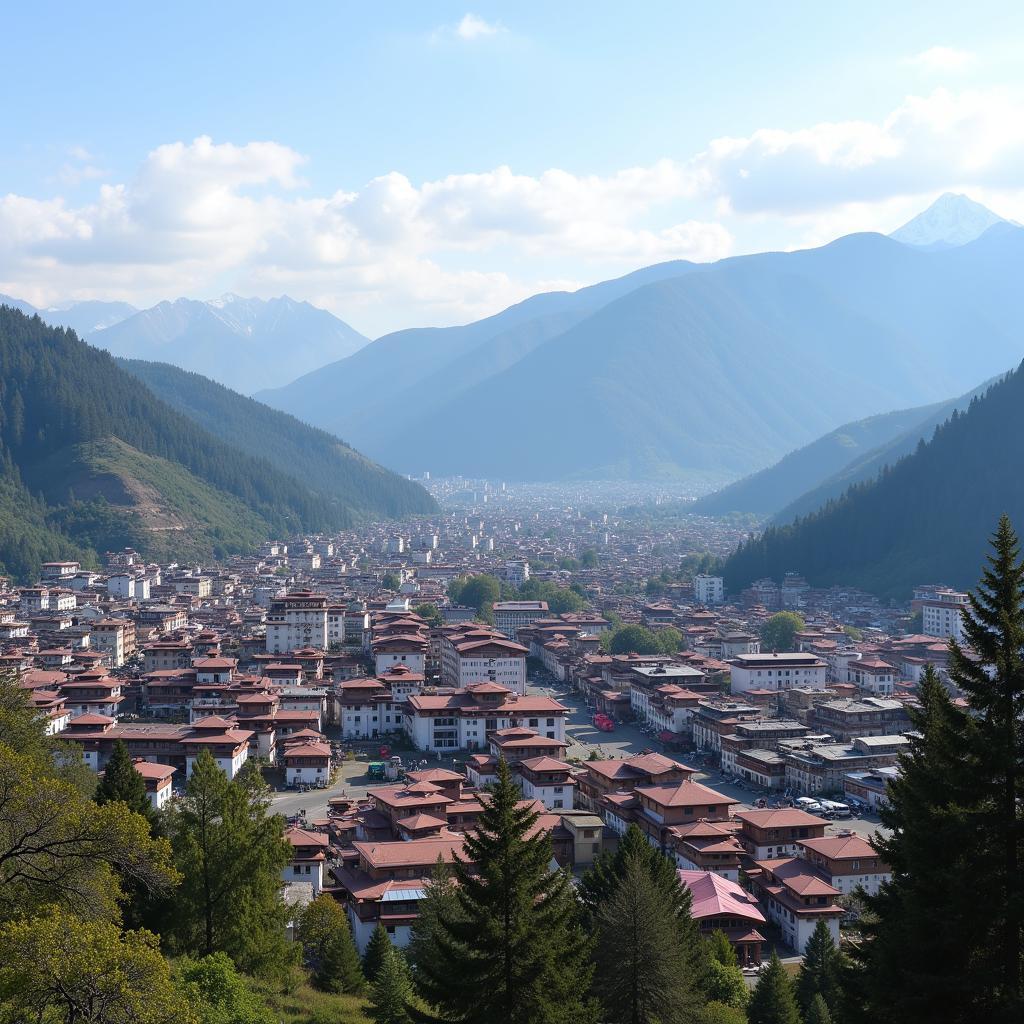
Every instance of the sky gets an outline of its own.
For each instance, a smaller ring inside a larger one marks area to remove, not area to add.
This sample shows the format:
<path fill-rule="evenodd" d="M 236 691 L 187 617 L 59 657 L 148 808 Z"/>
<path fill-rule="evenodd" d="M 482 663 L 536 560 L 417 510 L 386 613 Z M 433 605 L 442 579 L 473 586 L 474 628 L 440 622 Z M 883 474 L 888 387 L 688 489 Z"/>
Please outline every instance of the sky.
<path fill-rule="evenodd" d="M 1016 3 L 817 3 L 545 2 L 235 3 L 37 3 L 4 10 L 4 145 L 0 147 L 0 291 L 42 306 L 87 298 L 120 299 L 145 307 L 176 296 L 291 295 L 329 309 L 370 337 L 403 327 L 467 323 L 540 291 L 578 287 L 668 259 L 712 260 L 739 253 L 815 246 L 852 231 L 892 231 L 945 191 L 965 192 L 1005 216 L 1024 221 L 1024 5 Z"/>

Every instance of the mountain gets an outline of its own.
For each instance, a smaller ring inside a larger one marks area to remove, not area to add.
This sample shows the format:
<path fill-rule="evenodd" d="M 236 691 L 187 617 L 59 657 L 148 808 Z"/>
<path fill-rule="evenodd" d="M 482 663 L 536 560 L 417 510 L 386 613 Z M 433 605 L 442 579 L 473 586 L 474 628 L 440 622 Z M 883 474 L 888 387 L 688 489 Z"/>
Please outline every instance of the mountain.
<path fill-rule="evenodd" d="M 884 597 L 907 598 L 915 584 L 937 582 L 966 587 L 975 584 L 987 543 L 1001 513 L 1008 513 L 1019 527 L 1024 523 L 1024 478 L 1019 471 L 1024 459 L 1024 369 L 1018 368 L 936 429 L 931 441 L 920 441 L 915 451 L 884 471 L 876 480 L 858 484 L 817 512 L 788 525 L 771 527 L 739 548 L 723 566 L 728 588 L 735 592 L 760 577 L 780 578 L 785 571 L 802 572 L 813 586 L 846 585 L 860 587 Z"/>
<path fill-rule="evenodd" d="M 95 332 L 118 323 L 138 312 L 136 308 L 128 303 L 116 301 L 84 300 L 70 302 L 44 309 L 37 308 L 24 301 L 0 294 L 0 305 L 6 305 L 29 315 L 38 314 L 48 325 L 72 328 L 83 339 Z"/>
<path fill-rule="evenodd" d="M 975 240 L 995 224 L 1008 222 L 984 206 L 961 194 L 944 193 L 932 205 L 890 234 L 891 238 L 901 243 L 918 247 L 934 249 L 960 246 Z"/>
<path fill-rule="evenodd" d="M 238 391 L 249 393 L 301 374 L 359 350 L 368 340 L 329 312 L 284 296 L 264 301 L 228 295 L 221 299 L 204 302 L 184 298 L 160 303 L 90 335 L 89 342 L 121 357 L 163 361 L 206 375 Z"/>
<path fill-rule="evenodd" d="M 1017 363 L 1024 320 L 1015 270 L 1024 256 L 1024 229 L 999 223 L 967 245 L 932 253 L 876 234 L 851 235 L 817 249 L 731 258 L 711 265 L 668 264 L 577 293 L 538 296 L 476 325 L 387 335 L 350 357 L 259 398 L 344 438 L 371 457 L 402 472 L 457 473 L 526 480 L 697 477 L 718 485 L 762 468 L 841 424 L 901 408 L 936 403 L 961 390 L 963 379 L 988 379 Z"/>
<path fill-rule="evenodd" d="M 909 429 L 876 448 L 857 455 L 844 467 L 790 502 L 772 516 L 771 523 L 782 525 L 816 511 L 829 501 L 840 497 L 847 489 L 855 484 L 875 479 L 888 466 L 893 465 L 905 456 L 911 454 L 922 440 L 927 441 L 933 436 L 935 429 L 947 420 L 953 412 L 966 410 L 974 398 L 985 393 L 996 381 L 992 379 L 957 399 L 931 407 L 934 411 Z"/>
<path fill-rule="evenodd" d="M 413 328 L 383 336 L 351 356 L 304 375 L 287 386 L 256 393 L 258 399 L 350 440 L 358 447 L 366 441 L 385 450 L 399 449 L 413 419 L 425 419 L 465 390 L 510 367 L 538 347 L 563 333 L 598 309 L 645 284 L 686 273 L 700 266 L 686 261 L 671 261 L 572 292 L 554 292 L 535 295 L 497 314 L 471 324 L 444 328 Z M 407 460 L 402 463 L 410 471 L 419 467 Z M 386 416 L 381 416 L 382 400 L 386 402 Z"/>
<path fill-rule="evenodd" d="M 895 411 L 848 423 L 787 455 L 777 463 L 698 500 L 692 507 L 696 514 L 717 515 L 733 512 L 748 512 L 772 517 L 774 522 L 783 523 L 814 511 L 830 499 L 839 496 L 851 485 L 874 477 L 886 466 L 913 451 L 920 439 L 929 439 L 936 427 L 947 419 L 955 409 L 965 409 L 976 395 L 984 393 L 994 381 L 990 380 L 959 398 L 927 406 Z"/>
<path fill-rule="evenodd" d="M 902 436 L 940 410 L 952 411 L 952 403 L 940 403 L 935 405 L 891 412 L 848 423 L 785 456 L 772 466 L 737 481 L 695 502 L 692 511 L 704 515 L 718 515 L 733 512 L 745 512 L 771 516 L 864 456 Z"/>
<path fill-rule="evenodd" d="M 70 555 L 92 562 L 97 551 L 131 545 L 153 558 L 206 558 L 248 549 L 263 538 L 306 530 L 336 530 L 350 525 L 368 510 L 379 511 L 379 497 L 314 490 L 309 483 L 212 435 L 172 408 L 103 352 L 79 340 L 73 332 L 51 327 L 14 309 L 0 307 L 0 566 L 22 579 L 37 573 L 39 560 Z M 405 491 L 406 482 L 396 481 L 396 492 Z"/>
<path fill-rule="evenodd" d="M 279 471 L 302 481 L 313 490 L 344 500 L 349 507 L 361 513 L 397 517 L 410 514 L 425 514 L 438 511 L 436 503 L 423 488 L 376 465 L 333 436 L 201 376 L 167 364 L 119 359 L 118 364 L 167 404 L 216 437 L 253 456 L 265 458 Z"/>

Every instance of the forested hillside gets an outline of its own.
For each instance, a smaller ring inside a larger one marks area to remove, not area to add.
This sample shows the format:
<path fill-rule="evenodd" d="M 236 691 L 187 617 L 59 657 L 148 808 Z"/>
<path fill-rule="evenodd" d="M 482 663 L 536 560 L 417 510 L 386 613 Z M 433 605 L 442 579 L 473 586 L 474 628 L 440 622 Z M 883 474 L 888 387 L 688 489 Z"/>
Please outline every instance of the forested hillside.
<path fill-rule="evenodd" d="M 303 530 L 338 529 L 353 523 L 359 512 L 338 496 L 315 491 L 270 463 L 221 441 L 166 404 L 116 364 L 111 356 L 80 341 L 73 332 L 51 327 L 10 308 L 0 306 L 0 500 L 9 513 L 0 519 L 0 564 L 18 577 L 37 570 L 38 559 L 74 553 L 89 559 L 92 546 L 130 544 L 147 553 L 178 552 L 180 557 L 220 555 L 241 550 L 267 536 Z"/>
<path fill-rule="evenodd" d="M 906 598 L 915 584 L 940 582 L 966 587 L 977 577 L 977 552 L 983 549 L 994 520 L 1004 511 L 1018 522 L 1024 518 L 1024 371 L 1018 368 L 939 427 L 930 442 L 921 441 L 914 452 L 883 471 L 876 480 L 856 485 L 817 512 L 788 525 L 772 527 L 737 550 L 725 563 L 726 585 L 735 592 L 761 576 L 779 578 L 785 571 L 800 571 L 815 586 L 842 584 L 861 587 L 885 597 Z"/>
<path fill-rule="evenodd" d="M 279 470 L 305 483 L 310 489 L 342 499 L 349 507 L 362 512 L 395 516 L 436 511 L 437 505 L 422 487 L 379 466 L 327 432 L 306 425 L 295 418 L 231 390 L 203 376 L 167 364 L 136 360 L 118 360 L 119 364 L 168 404 L 220 439 L 254 456 L 262 456 Z"/>

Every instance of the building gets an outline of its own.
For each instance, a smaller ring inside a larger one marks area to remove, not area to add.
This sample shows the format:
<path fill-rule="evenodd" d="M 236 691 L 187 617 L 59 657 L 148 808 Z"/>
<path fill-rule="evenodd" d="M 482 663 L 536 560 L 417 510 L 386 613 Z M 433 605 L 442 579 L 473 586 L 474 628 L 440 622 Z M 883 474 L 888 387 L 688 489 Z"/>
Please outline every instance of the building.
<path fill-rule="evenodd" d="M 503 579 L 512 586 L 519 587 L 526 583 L 530 578 L 531 573 L 529 561 L 524 560 L 511 560 L 506 562 L 502 572 Z"/>
<path fill-rule="evenodd" d="M 330 838 L 325 834 L 294 826 L 285 829 L 284 838 L 293 847 L 290 861 L 282 870 L 282 882 L 307 882 L 311 884 L 314 897 L 322 891 L 324 884 L 324 870 Z"/>
<path fill-rule="evenodd" d="M 694 577 L 694 598 L 698 605 L 711 606 L 724 604 L 724 579 L 719 576 L 701 574 Z"/>
<path fill-rule="evenodd" d="M 308 742 L 294 742 L 286 745 L 283 756 L 283 761 L 285 768 L 286 782 L 287 786 L 310 785 L 318 787 L 326 787 L 330 781 L 331 771 L 331 748 L 328 743 L 312 740 Z"/>
<path fill-rule="evenodd" d="M 493 608 L 494 625 L 496 629 L 507 637 L 516 638 L 518 629 L 522 626 L 527 626 L 537 618 L 546 618 L 549 612 L 547 601 L 500 601 L 494 603 Z"/>
<path fill-rule="evenodd" d="M 154 810 L 159 810 L 170 800 L 173 793 L 172 777 L 176 769 L 173 766 L 150 762 L 135 757 L 134 762 L 134 768 L 142 777 L 145 783 L 147 795 Z"/>
<path fill-rule="evenodd" d="M 111 668 L 121 668 L 126 660 L 134 654 L 136 647 L 134 622 L 126 619 L 102 619 L 90 624 L 91 646 L 109 655 Z"/>
<path fill-rule="evenodd" d="M 553 698 L 541 696 L 522 696 L 491 682 L 460 689 L 421 693 L 410 697 L 403 707 L 404 727 L 416 749 L 441 752 L 462 749 L 473 751 L 488 749 L 491 733 L 515 727 L 528 729 L 547 739 L 565 743 L 565 719 L 570 709 Z"/>
<path fill-rule="evenodd" d="M 467 625 L 445 627 L 440 641 L 441 683 L 448 687 L 464 688 L 472 684 L 486 681 L 495 683 L 521 695 L 526 693 L 526 661 L 528 649 L 486 626 L 480 627 Z"/>
<path fill-rule="evenodd" d="M 779 748 L 786 761 L 786 786 L 793 792 L 808 795 L 843 792 L 845 775 L 856 770 L 896 766 L 899 755 L 909 748 L 909 740 L 904 736 L 883 735 L 879 736 L 862 736 L 847 744 L 833 743 L 817 743 L 811 740 L 780 741 Z"/>
<path fill-rule="evenodd" d="M 968 607 L 968 594 L 947 588 L 934 588 L 931 595 L 920 602 L 922 617 L 922 630 L 925 635 L 946 639 L 953 638 L 959 643 L 963 640 L 963 616 Z"/>
<path fill-rule="evenodd" d="M 621 759 L 617 758 L 585 762 L 578 780 L 580 806 L 592 812 L 601 813 L 603 798 L 613 793 L 631 793 L 640 785 L 664 785 L 678 783 L 695 774 L 695 770 L 679 762 L 658 753 L 649 753 Z"/>
<path fill-rule="evenodd" d="M 892 872 L 867 840 L 852 833 L 832 837 L 803 840 L 799 842 L 803 857 L 819 871 L 833 887 L 846 896 L 861 887 L 868 895 L 876 895 L 881 885 L 891 880 Z"/>
<path fill-rule="evenodd" d="M 781 691 L 796 687 L 822 690 L 826 688 L 828 665 L 815 654 L 803 652 L 791 653 L 764 653 L 741 655 L 728 661 L 731 667 L 732 693 L 741 694 L 753 690 Z"/>
<path fill-rule="evenodd" d="M 741 825 L 739 840 L 748 856 L 754 861 L 797 856 L 801 853 L 799 844 L 804 841 L 822 839 L 826 833 L 827 821 L 796 808 L 756 809 L 738 811 L 735 816 Z"/>
<path fill-rule="evenodd" d="M 818 922 L 824 920 L 835 944 L 839 945 L 839 921 L 844 911 L 835 901 L 842 893 L 831 885 L 806 861 L 796 858 L 777 858 L 755 861 L 755 868 L 748 873 L 754 895 L 759 898 L 768 918 L 778 925 L 786 942 L 800 954 L 804 953 L 807 944 Z"/>
<path fill-rule="evenodd" d="M 723 931 L 735 950 L 740 966 L 760 964 L 764 937 L 759 930 L 765 923 L 765 918 L 758 907 L 755 898 L 735 881 L 711 872 L 695 870 L 678 870 L 678 876 L 681 884 L 690 891 L 692 899 L 691 915 L 706 938 L 717 930 Z"/>
<path fill-rule="evenodd" d="M 543 755 L 518 761 L 515 769 L 518 782 L 525 798 L 539 801 L 549 810 L 573 809 L 575 782 L 570 764 L 553 757 Z"/>
<path fill-rule="evenodd" d="M 326 596 L 308 591 L 294 591 L 271 601 L 266 622 L 266 649 L 268 653 L 282 653 L 305 647 L 314 647 L 320 650 L 326 650 L 328 646 L 327 619 L 328 601 Z"/>

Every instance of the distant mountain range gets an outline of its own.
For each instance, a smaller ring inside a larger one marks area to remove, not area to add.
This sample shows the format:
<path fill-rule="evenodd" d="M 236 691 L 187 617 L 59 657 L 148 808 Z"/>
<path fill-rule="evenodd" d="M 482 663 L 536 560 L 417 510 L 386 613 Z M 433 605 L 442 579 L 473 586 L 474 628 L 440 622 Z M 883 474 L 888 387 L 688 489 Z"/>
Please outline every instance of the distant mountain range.
<path fill-rule="evenodd" d="M 0 569 L 24 579 L 38 572 L 39 561 L 63 556 L 94 560 L 96 552 L 131 545 L 150 557 L 166 559 L 207 558 L 245 550 L 269 536 L 345 528 L 365 516 L 436 510 L 436 504 L 422 488 L 375 466 L 339 442 L 201 378 L 159 368 L 135 367 L 131 377 L 110 355 L 18 311 L 0 306 Z M 141 379 L 147 374 L 166 393 L 191 388 L 187 417 L 157 396 Z M 216 402 L 217 436 L 199 425 Z"/>
<path fill-rule="evenodd" d="M 699 478 L 715 485 L 762 468 L 845 422 L 944 400 L 970 380 L 991 378 L 1019 361 L 1024 324 L 1017 269 L 1024 254 L 1024 230 L 1000 220 L 968 245 L 934 251 L 874 234 L 850 235 L 819 249 L 731 258 L 708 266 L 676 261 L 577 292 L 541 295 L 470 326 L 389 334 L 341 361 L 258 396 L 264 401 L 344 437 L 372 457 L 403 472 L 465 473 L 515 479 Z"/>
<path fill-rule="evenodd" d="M 709 515 L 744 512 L 772 517 L 773 522 L 784 523 L 817 510 L 828 501 L 839 496 L 853 484 L 874 478 L 886 466 L 891 465 L 913 450 L 921 440 L 929 439 L 937 426 L 947 420 L 954 410 L 966 409 L 974 397 L 985 392 L 995 381 L 991 380 L 959 398 L 927 406 L 887 413 L 846 424 L 786 456 L 774 465 L 742 479 L 697 501 L 693 506 L 694 513 Z"/>
<path fill-rule="evenodd" d="M 841 498 L 792 524 L 773 526 L 743 546 L 727 560 L 724 569 L 728 588 L 735 592 L 761 577 L 779 578 L 787 571 L 802 572 L 813 586 L 838 584 L 861 587 L 887 598 L 906 599 L 915 584 L 940 582 L 963 588 L 977 583 L 987 551 L 986 542 L 1002 513 L 1009 513 L 1019 530 L 1024 529 L 1024 478 L 1019 470 L 1024 461 L 1024 369 L 1018 368 L 936 429 L 932 440 L 919 443 L 914 451 L 870 481 L 854 485 Z"/>
<path fill-rule="evenodd" d="M 37 313 L 47 324 L 70 327 L 92 344 L 119 356 L 163 361 L 203 374 L 246 394 L 302 374 L 329 361 L 350 356 L 369 340 L 326 310 L 284 296 L 268 300 L 228 296 L 204 302 L 184 298 L 165 302 L 141 311 L 126 303 L 85 301 L 39 310 L 20 300 L 0 295 L 0 302 L 30 314 Z"/>

